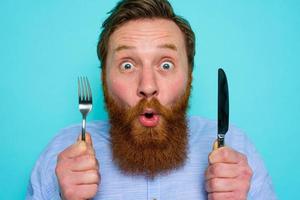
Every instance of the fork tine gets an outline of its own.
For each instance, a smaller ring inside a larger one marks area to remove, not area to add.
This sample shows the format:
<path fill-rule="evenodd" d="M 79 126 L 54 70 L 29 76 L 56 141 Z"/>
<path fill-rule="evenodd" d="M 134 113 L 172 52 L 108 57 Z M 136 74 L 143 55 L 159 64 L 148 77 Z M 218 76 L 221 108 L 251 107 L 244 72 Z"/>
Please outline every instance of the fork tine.
<path fill-rule="evenodd" d="M 83 82 L 82 82 L 84 90 L 83 94 L 84 92 L 84 99 L 85 103 L 88 99 L 87 88 L 86 82 L 86 78 L 84 75 L 82 79 Z"/>
<path fill-rule="evenodd" d="M 85 94 L 85 100 L 88 101 L 88 94 L 87 89 L 86 76 L 83 77 L 84 82 Z"/>
<path fill-rule="evenodd" d="M 78 97 L 80 102 L 82 97 L 81 90 L 81 86 L 79 85 L 81 85 L 80 81 L 80 77 L 78 77 Z"/>
<path fill-rule="evenodd" d="M 81 95 L 82 93 L 81 98 L 82 102 L 85 102 L 86 101 L 85 86 L 84 81 L 84 77 L 82 76 L 80 77 L 81 89 Z"/>
<path fill-rule="evenodd" d="M 81 100 L 84 101 L 85 101 L 85 90 L 83 81 L 83 77 L 81 75 L 80 79 L 81 87 Z"/>
<path fill-rule="evenodd" d="M 90 84 L 88 78 L 86 78 L 88 91 L 89 97 L 88 101 L 89 100 L 91 103 L 92 101 L 92 94 Z"/>

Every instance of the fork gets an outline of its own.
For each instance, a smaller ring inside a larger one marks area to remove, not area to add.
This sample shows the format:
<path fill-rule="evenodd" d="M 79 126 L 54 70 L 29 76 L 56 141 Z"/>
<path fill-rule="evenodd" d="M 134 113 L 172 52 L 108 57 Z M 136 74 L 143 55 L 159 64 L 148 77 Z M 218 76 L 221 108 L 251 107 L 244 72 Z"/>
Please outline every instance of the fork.
<path fill-rule="evenodd" d="M 85 141 L 86 123 L 86 118 L 88 114 L 92 109 L 92 94 L 89 82 L 87 77 L 85 76 L 83 77 L 78 77 L 78 89 L 79 105 L 79 109 L 82 115 L 82 129 L 81 138 L 84 142 Z"/>

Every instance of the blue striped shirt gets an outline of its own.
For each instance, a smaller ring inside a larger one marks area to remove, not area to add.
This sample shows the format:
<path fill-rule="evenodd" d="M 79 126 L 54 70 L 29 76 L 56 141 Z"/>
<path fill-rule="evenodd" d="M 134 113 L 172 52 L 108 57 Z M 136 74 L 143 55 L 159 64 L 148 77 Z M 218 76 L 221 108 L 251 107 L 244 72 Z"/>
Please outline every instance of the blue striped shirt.
<path fill-rule="evenodd" d="M 91 134 L 97 158 L 100 164 L 101 183 L 97 193 L 94 199 L 105 200 L 131 200 L 135 199 L 142 200 L 207 200 L 207 195 L 205 188 L 205 171 L 208 165 L 208 154 L 211 152 L 213 143 L 216 138 L 217 126 L 216 122 L 197 117 L 189 117 L 188 120 L 189 133 L 188 158 L 184 166 L 169 173 L 164 175 L 160 175 L 153 179 L 148 179 L 141 176 L 134 176 L 124 175 L 118 168 L 112 160 L 110 145 L 109 126 L 108 122 L 98 121 L 92 122 L 87 125 L 87 129 Z M 81 130 L 81 125 L 75 125 L 64 129 L 56 136 L 41 155 L 36 163 L 31 175 L 27 191 L 26 199 L 45 199 L 49 200 L 60 199 L 59 194 L 59 188 L 55 172 L 56 163 L 58 154 L 66 148 L 75 142 Z M 271 180 L 260 156 L 248 139 L 239 129 L 231 126 L 226 136 L 226 145 L 246 155 L 249 163 L 253 171 L 250 190 L 248 194 L 248 200 L 271 200 L 276 199 Z"/>

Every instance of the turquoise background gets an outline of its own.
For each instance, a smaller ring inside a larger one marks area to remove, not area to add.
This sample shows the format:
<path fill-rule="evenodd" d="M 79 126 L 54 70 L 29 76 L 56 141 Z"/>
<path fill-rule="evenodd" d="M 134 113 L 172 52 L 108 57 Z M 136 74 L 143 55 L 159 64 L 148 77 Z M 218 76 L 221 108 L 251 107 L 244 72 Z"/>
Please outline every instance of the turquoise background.
<path fill-rule="evenodd" d="M 212 119 L 216 119 L 217 106 L 217 68 L 223 66 L 229 78 L 231 122 L 244 130 L 255 144 L 262 155 L 272 177 L 279 199 L 300 199 L 299 144 L 298 140 L 300 112 L 300 83 L 299 79 L 300 67 L 300 1 L 262 0 L 245 1 L 231 0 L 200 1 L 196 0 L 183 1 L 171 0 L 177 13 L 188 19 L 197 35 L 197 54 L 195 59 L 194 84 L 192 95 L 190 114 L 203 116 Z M 27 184 L 31 170 L 39 155 L 58 130 L 73 123 L 80 123 L 81 116 L 78 110 L 76 80 L 78 75 L 87 75 L 90 80 L 95 101 L 93 110 L 88 119 L 106 119 L 107 116 L 103 108 L 99 64 L 96 54 L 96 46 L 100 29 L 100 25 L 107 15 L 105 14 L 115 5 L 116 0 L 105 1 L 95 0 L 61 0 L 41 1 L 1 0 L 0 5 L 0 67 L 1 71 L 0 86 L 0 120 L 1 126 L 0 199 L 24 199 Z"/>

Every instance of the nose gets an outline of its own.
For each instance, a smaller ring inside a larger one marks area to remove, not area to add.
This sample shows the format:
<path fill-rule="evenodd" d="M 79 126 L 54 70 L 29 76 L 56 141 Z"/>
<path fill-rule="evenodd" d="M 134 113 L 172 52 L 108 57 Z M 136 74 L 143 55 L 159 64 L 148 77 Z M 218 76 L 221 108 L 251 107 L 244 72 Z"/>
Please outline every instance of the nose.
<path fill-rule="evenodd" d="M 155 75 L 155 72 L 150 68 L 144 68 L 141 73 L 139 81 L 139 83 L 137 91 L 137 95 L 140 97 L 149 99 L 158 95 L 159 91 L 158 92 L 158 87 Z"/>

